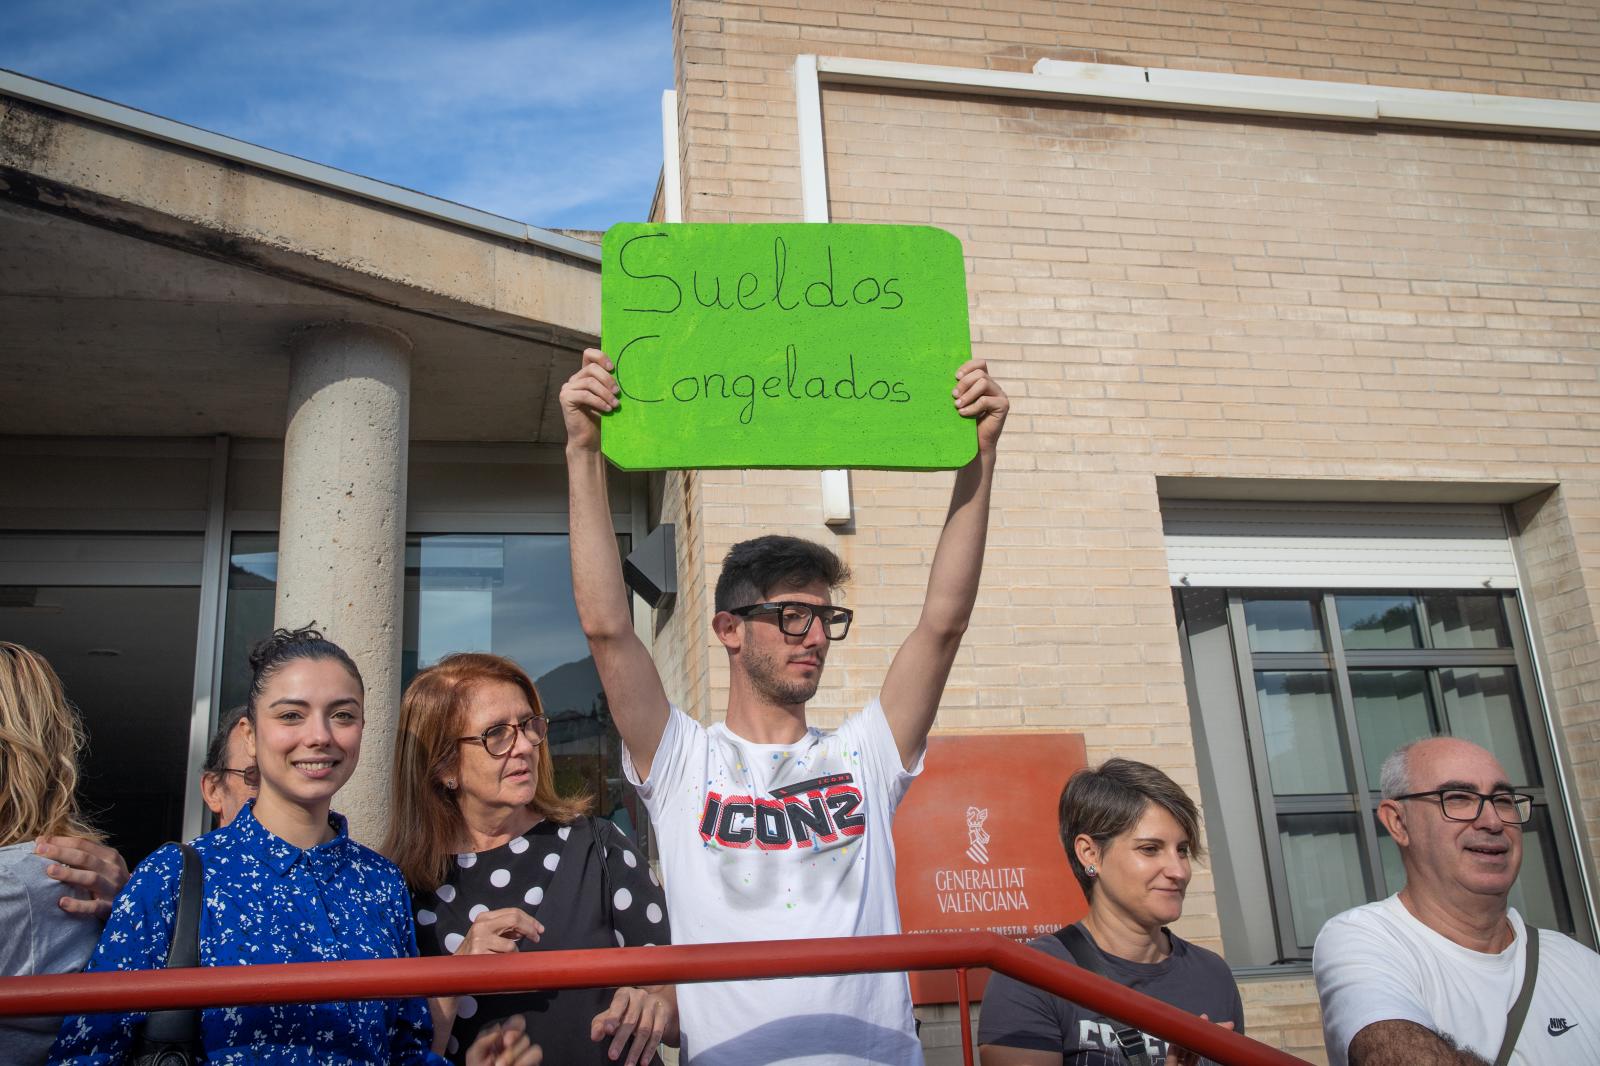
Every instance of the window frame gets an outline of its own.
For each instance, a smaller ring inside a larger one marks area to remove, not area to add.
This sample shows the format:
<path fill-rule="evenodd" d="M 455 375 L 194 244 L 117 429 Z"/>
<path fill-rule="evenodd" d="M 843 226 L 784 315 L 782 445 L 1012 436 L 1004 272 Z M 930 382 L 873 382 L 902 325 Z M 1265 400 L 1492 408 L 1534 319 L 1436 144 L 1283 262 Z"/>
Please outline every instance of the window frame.
<path fill-rule="evenodd" d="M 1383 898 L 1399 888 L 1386 883 L 1376 812 L 1381 793 L 1369 787 L 1350 674 L 1351 669 L 1424 670 L 1435 723 L 1448 730 L 1449 718 L 1438 680 L 1439 669 L 1508 667 L 1516 670 L 1516 690 L 1523 703 L 1522 727 L 1540 781 L 1524 788 L 1546 812 L 1574 937 L 1592 946 L 1595 940 L 1586 909 L 1570 888 L 1579 882 L 1572 820 L 1552 747 L 1548 712 L 1540 698 L 1519 595 L 1512 589 L 1214 587 L 1173 588 L 1205 807 L 1220 816 L 1210 819 L 1221 922 L 1230 957 L 1244 963 L 1243 969 L 1308 964 L 1311 945 L 1300 945 L 1294 930 L 1293 902 L 1280 835 L 1280 814 L 1355 814 L 1362 883 L 1369 901 Z M 1325 671 L 1331 675 L 1331 697 L 1349 792 L 1286 796 L 1273 793 L 1265 726 L 1257 693 L 1256 672 L 1263 670 Z M 1412 596 L 1423 646 L 1412 649 L 1346 649 L 1336 607 L 1340 596 Z M 1451 593 L 1498 597 L 1509 648 L 1432 648 L 1426 596 Z M 1312 600 L 1323 643 L 1322 651 L 1258 652 L 1249 647 L 1244 605 L 1247 599 Z M 1248 807 L 1254 835 L 1249 839 L 1237 828 Z M 1256 917 L 1270 912 L 1270 928 Z M 1206 604 L 1202 596 L 1222 598 Z"/>

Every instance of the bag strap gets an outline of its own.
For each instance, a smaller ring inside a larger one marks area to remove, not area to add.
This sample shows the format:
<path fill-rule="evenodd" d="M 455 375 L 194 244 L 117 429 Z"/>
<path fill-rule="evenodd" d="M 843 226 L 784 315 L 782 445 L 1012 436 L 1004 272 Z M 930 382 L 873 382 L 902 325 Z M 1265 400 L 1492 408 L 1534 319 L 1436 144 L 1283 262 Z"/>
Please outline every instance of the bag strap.
<path fill-rule="evenodd" d="M 614 932 L 616 927 L 614 911 L 614 896 L 611 886 L 609 866 L 609 855 L 598 819 L 591 814 L 586 816 L 593 842 L 600 854 L 600 873 L 604 903 L 608 927 Z"/>
<path fill-rule="evenodd" d="M 199 923 L 203 900 L 203 869 L 199 853 L 187 843 L 179 843 L 183 860 L 178 904 L 166 961 L 166 968 L 192 968 L 199 965 Z M 200 1010 L 183 1009 L 151 1012 L 146 1017 L 143 1033 L 145 1041 L 176 1044 L 200 1040 Z"/>
<path fill-rule="evenodd" d="M 544 901 L 550 901 L 550 907 L 558 906 L 554 901 L 574 898 L 582 882 L 583 867 L 589 848 L 584 844 L 582 857 L 578 853 L 578 844 L 573 843 L 573 837 L 579 835 L 576 831 L 578 819 L 569 824 L 566 838 L 561 840 L 559 851 L 560 858 L 554 874 L 541 902 L 532 914 L 537 918 L 548 909 Z M 522 941 L 518 950 L 537 950 L 530 941 Z"/>
<path fill-rule="evenodd" d="M 1082 929 L 1075 923 L 1055 932 L 1055 936 L 1080 968 L 1097 975 L 1115 981 L 1115 977 L 1109 973 L 1102 956 L 1094 947 Z M 1099 1019 L 1111 1024 L 1124 1059 L 1132 1066 L 1150 1066 L 1150 1061 L 1143 1033 L 1137 1029 L 1102 1015 Z"/>
<path fill-rule="evenodd" d="M 1522 984 L 1518 997 L 1509 1014 L 1507 1027 L 1502 1044 L 1494 1061 L 1494 1066 L 1507 1066 L 1518 1039 L 1531 1004 L 1531 1000 L 1537 979 L 1539 955 L 1538 928 L 1528 925 L 1526 929 L 1525 965 Z"/>

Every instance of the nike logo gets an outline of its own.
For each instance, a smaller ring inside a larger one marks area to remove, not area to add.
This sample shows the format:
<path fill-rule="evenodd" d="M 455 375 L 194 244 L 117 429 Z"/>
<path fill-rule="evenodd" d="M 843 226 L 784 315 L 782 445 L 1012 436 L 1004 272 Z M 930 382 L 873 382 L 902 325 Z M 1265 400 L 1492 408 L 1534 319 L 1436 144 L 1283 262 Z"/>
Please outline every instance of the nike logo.
<path fill-rule="evenodd" d="M 1564 1018 L 1551 1018 L 1548 1023 L 1547 1028 L 1547 1032 L 1553 1037 L 1557 1037 L 1572 1029 L 1577 1027 L 1577 1023 L 1570 1023 Z"/>

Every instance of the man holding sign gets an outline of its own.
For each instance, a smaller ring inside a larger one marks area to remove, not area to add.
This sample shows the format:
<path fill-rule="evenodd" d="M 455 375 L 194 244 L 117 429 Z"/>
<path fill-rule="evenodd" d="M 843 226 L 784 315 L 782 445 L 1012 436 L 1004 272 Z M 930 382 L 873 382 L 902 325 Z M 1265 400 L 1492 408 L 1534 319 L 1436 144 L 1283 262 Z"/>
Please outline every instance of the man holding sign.
<path fill-rule="evenodd" d="M 997 445 L 1010 403 L 979 360 L 959 367 L 951 394 L 956 412 L 976 421 L 977 456 L 958 471 L 919 622 L 893 660 L 877 698 L 830 733 L 808 726 L 805 706 L 816 692 L 831 643 L 847 638 L 852 614 L 831 600 L 849 572 L 828 548 L 792 537 L 765 537 L 733 546 L 717 584 L 713 630 L 729 656 L 730 678 L 726 720 L 706 728 L 670 704 L 647 647 L 636 637 L 613 534 L 601 445 L 601 416 L 627 403 L 608 356 L 592 348 L 560 394 L 567 435 L 573 585 L 578 612 L 626 752 L 625 768 L 646 804 L 657 834 L 676 941 L 698 943 L 899 933 L 891 826 L 893 811 L 920 770 L 925 743 L 975 601 L 982 566 Z M 897 972 L 680 987 L 684 1061 L 698 1066 L 746 1066 L 783 1061 L 920 1064 L 906 976 Z"/>

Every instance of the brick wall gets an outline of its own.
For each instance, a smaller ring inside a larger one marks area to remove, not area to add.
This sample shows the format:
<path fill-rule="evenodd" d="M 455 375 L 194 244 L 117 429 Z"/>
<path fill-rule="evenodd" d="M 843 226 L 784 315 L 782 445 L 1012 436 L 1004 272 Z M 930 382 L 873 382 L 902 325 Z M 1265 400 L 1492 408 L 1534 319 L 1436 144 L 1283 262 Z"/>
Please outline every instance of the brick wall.
<path fill-rule="evenodd" d="M 1328 1060 L 1323 1041 L 1320 1013 L 1313 988 L 1308 998 L 1307 980 L 1247 980 L 1240 983 L 1240 990 L 1245 1009 L 1248 1035 L 1313 1063 L 1326 1064 Z"/>
<path fill-rule="evenodd" d="M 967 254 L 974 345 L 1013 395 L 983 590 L 939 719 L 940 729 L 1056 727 L 1085 733 L 1092 761 L 1117 753 L 1158 763 L 1199 794 L 1161 532 L 1157 476 L 1563 485 L 1558 509 L 1525 505 L 1526 547 L 1537 559 L 1532 612 L 1553 660 L 1555 713 L 1571 754 L 1587 834 L 1600 838 L 1600 645 L 1596 632 L 1600 362 L 1600 148 L 1592 144 L 823 86 L 830 207 L 835 221 L 931 223 L 959 235 Z M 713 4 L 682 0 L 676 5 L 686 221 L 796 220 L 800 215 L 792 63 L 798 52 L 1025 71 L 1040 57 L 1600 101 L 1600 9 L 1527 4 L 1261 3 L 977 4 Z M 871 696 L 894 649 L 913 623 L 949 488 L 949 474 L 854 473 L 856 526 L 839 534 L 821 524 L 816 473 L 711 471 L 699 475 L 704 545 L 700 580 L 710 581 L 726 545 L 756 529 L 789 531 L 831 544 L 857 569 L 858 630 L 833 653 L 815 719 L 828 725 Z M 1250 1027 L 1296 1052 L 1318 1046 L 1314 992 L 1304 979 L 1247 984 Z M 1212 877 L 1200 871 L 1179 931 L 1220 950 Z M 726 666 L 718 647 L 709 656 L 708 708 L 719 715 L 726 699 Z"/>
<path fill-rule="evenodd" d="M 709 619 L 711 615 L 711 585 L 702 579 L 681 580 L 682 575 L 703 575 L 706 571 L 706 520 L 700 504 L 700 477 L 693 471 L 668 473 L 664 481 L 659 522 L 674 524 L 680 589 L 670 611 L 657 613 L 654 640 L 654 653 L 668 698 L 696 718 L 708 718 Z"/>
<path fill-rule="evenodd" d="M 673 5 L 683 139 L 685 221 L 799 218 L 790 58 L 805 53 L 1020 71 L 1045 58 L 1567 99 L 1600 100 L 1600 9 L 1594 5 L 1511 2 L 1392 3 L 1357 0 L 1240 3 L 1133 0 L 1129 2 L 869 3 L 853 0 L 737 3 L 679 0 Z"/>
<path fill-rule="evenodd" d="M 1000 662 L 1028 661 L 1015 647 L 1037 642 L 1063 672 L 1021 671 L 1021 703 L 1044 698 L 1074 725 L 1094 729 L 1104 708 L 1120 726 L 1104 743 L 1165 746 L 1176 737 L 1129 731 L 1118 705 L 1183 709 L 1152 475 L 1549 482 L 1564 484 L 1572 546 L 1564 550 L 1579 574 L 1596 547 L 1595 457 L 1600 253 L 1599 227 L 1600 149 L 1590 145 L 1248 122 L 956 98 L 828 90 L 823 103 L 834 219 L 934 222 L 961 236 L 969 258 L 974 343 L 1011 385 L 1022 420 L 1009 450 L 1019 478 L 1001 505 L 989 587 L 1024 586 L 1046 561 L 1016 536 L 1053 548 L 1045 585 L 1092 607 L 1066 622 L 1000 623 Z M 1594 680 L 1566 668 L 1558 705 L 1569 737 L 1593 758 Z M 1595 648 L 1594 618 L 1537 602 L 1538 616 L 1557 645 Z M 1029 685 L 1040 676 L 1065 683 L 1058 694 Z M 988 631 L 969 639 L 968 651 L 979 655 Z M 1599 799 L 1585 778 L 1583 803 Z"/>
<path fill-rule="evenodd" d="M 1596 605 L 1600 603 L 1600 560 L 1594 556 L 1600 543 L 1600 494 L 1593 480 L 1565 483 L 1561 489 L 1541 493 L 1519 504 L 1514 512 L 1520 529 L 1521 560 L 1529 579 L 1528 600 L 1537 621 L 1544 666 L 1552 689 L 1548 697 L 1560 710 L 1562 754 L 1575 787 L 1580 822 L 1588 829 L 1590 855 L 1600 854 L 1600 649 L 1595 645 Z"/>

